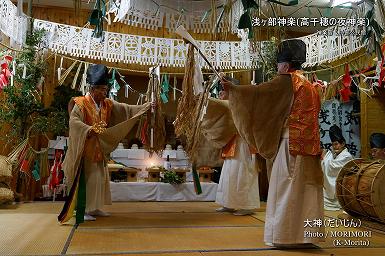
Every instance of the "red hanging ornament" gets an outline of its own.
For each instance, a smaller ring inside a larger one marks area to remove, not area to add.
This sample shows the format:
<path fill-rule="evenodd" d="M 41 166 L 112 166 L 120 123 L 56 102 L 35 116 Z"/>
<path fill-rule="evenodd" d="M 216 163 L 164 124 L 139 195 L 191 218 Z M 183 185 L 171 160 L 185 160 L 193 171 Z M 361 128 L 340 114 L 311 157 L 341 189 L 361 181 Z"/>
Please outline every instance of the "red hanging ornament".
<path fill-rule="evenodd" d="M 55 158 L 53 166 L 51 168 L 51 173 L 50 178 L 49 187 L 51 190 L 55 188 L 60 185 L 60 177 L 59 177 L 62 164 L 62 150 L 56 150 L 55 154 Z"/>
<path fill-rule="evenodd" d="M 9 69 L 9 65 L 8 63 L 12 61 L 12 57 L 8 55 L 6 55 L 0 65 L 0 90 L 7 86 L 9 81 L 9 77 L 12 75 Z"/>
<path fill-rule="evenodd" d="M 2 73 L 0 73 L 0 89 L 2 89 L 7 86 L 8 82 L 8 80 L 6 76 Z"/>
<path fill-rule="evenodd" d="M 350 99 L 350 95 L 351 97 L 352 93 L 350 89 L 350 87 L 346 87 L 340 90 L 339 91 L 339 92 L 341 96 L 342 101 L 344 102 L 348 102 Z"/>
<path fill-rule="evenodd" d="M 345 73 L 342 79 L 342 82 L 345 88 L 350 87 L 352 80 L 351 76 L 350 75 L 349 68 L 348 64 L 346 64 L 345 69 Z"/>
<path fill-rule="evenodd" d="M 24 159 L 21 164 L 20 171 L 27 173 L 28 173 L 30 164 L 29 164 L 28 160 Z"/>

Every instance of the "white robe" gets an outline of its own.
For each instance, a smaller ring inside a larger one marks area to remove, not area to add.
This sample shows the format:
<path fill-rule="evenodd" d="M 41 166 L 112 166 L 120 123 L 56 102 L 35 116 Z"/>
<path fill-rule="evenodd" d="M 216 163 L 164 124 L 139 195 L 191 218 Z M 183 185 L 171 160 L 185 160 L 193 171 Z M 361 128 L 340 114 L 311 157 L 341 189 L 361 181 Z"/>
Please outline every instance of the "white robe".
<path fill-rule="evenodd" d="M 235 153 L 234 157 L 225 159 L 223 165 L 218 187 L 216 197 L 216 203 L 228 208 L 239 209 L 252 209 L 259 208 L 260 204 L 258 180 L 258 172 L 252 163 L 251 153 L 250 152 L 249 147 L 243 139 L 238 135 L 235 142 L 236 144 Z"/>
<path fill-rule="evenodd" d="M 314 234 L 324 235 L 324 225 L 314 225 L 314 221 L 320 220 L 324 220 L 322 185 L 321 183 L 317 184 L 316 180 L 322 179 L 322 174 L 319 157 L 317 156 L 294 156 L 289 153 L 289 132 L 288 128 L 284 128 L 279 149 L 273 164 L 269 185 L 268 197 L 267 201 L 264 239 L 265 243 L 284 244 L 311 243 L 316 243 L 325 240 L 321 237 L 310 237 L 307 232 Z"/>
<path fill-rule="evenodd" d="M 322 162 L 322 168 L 324 176 L 324 190 L 323 188 L 324 196 L 324 208 L 327 210 L 340 210 L 341 208 L 339 203 L 336 197 L 336 179 L 342 167 L 349 161 L 353 159 L 353 157 L 346 148 L 334 158 L 332 151 L 328 150 Z"/>

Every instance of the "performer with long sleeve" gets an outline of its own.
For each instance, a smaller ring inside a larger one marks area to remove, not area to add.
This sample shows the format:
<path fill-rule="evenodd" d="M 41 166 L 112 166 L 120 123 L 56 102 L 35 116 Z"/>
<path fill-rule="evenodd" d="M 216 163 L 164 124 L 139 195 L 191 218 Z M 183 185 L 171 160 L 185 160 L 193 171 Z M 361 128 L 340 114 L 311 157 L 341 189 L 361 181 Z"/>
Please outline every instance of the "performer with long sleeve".
<path fill-rule="evenodd" d="M 70 191 L 69 196 L 58 218 L 61 223 L 68 221 L 76 208 L 76 223 L 81 223 L 85 220 L 95 220 L 95 216 L 108 216 L 109 214 L 101 210 L 105 204 L 111 204 L 111 197 L 109 183 L 109 177 L 106 160 L 110 152 L 112 152 L 135 124 L 141 114 L 145 113 L 149 108 L 149 104 L 134 106 L 116 102 L 106 98 L 109 89 L 108 82 L 108 71 L 106 66 L 97 64 L 99 65 L 91 65 L 87 71 L 87 82 L 90 86 L 90 92 L 85 96 L 73 98 L 74 103 L 75 103 L 71 112 L 69 124 L 69 146 L 63 164 L 63 168 L 66 178 L 68 187 Z"/>
<path fill-rule="evenodd" d="M 269 185 L 264 236 L 265 244 L 281 248 L 304 247 L 313 247 L 312 243 L 323 241 L 324 228 L 322 224 L 323 218 L 323 176 L 320 161 L 321 150 L 318 117 L 320 109 L 320 99 L 318 91 L 304 76 L 301 70 L 301 64 L 306 61 L 306 46 L 302 40 L 288 40 L 281 43 L 278 50 L 278 76 L 271 81 L 257 85 L 235 86 L 224 78 L 221 82 L 224 90 L 229 92 L 229 104 L 237 131 L 247 144 L 256 148 L 257 152 L 266 159 L 274 160 Z M 319 234 L 317 237 L 308 235 L 309 232 Z M 313 224 L 313 220 L 320 220 L 321 224 Z"/>
<path fill-rule="evenodd" d="M 235 134 L 222 150 L 222 156 L 224 159 L 224 163 L 222 169 L 216 196 L 216 203 L 223 206 L 217 209 L 217 212 L 231 212 L 235 215 L 241 216 L 245 215 L 249 215 L 253 213 L 255 209 L 260 207 L 259 189 L 258 182 L 258 170 L 252 160 L 252 154 L 255 153 L 239 135 Z M 227 93 L 223 91 L 220 94 L 220 100 L 227 100 Z"/>

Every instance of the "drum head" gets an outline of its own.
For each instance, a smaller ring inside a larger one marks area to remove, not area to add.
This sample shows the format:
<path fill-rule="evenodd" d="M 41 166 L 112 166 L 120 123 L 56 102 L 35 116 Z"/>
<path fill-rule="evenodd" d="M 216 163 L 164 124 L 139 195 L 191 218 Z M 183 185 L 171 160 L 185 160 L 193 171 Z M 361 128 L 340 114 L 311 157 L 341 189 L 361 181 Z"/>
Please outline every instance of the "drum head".
<path fill-rule="evenodd" d="M 336 196 L 342 208 L 348 213 L 353 216 L 361 215 L 365 213 L 358 201 L 356 199 L 356 193 L 357 195 L 356 186 L 358 177 L 357 175 L 363 167 L 361 166 L 365 164 L 365 160 L 360 158 L 358 159 L 354 159 L 346 163 L 339 173 L 336 180 Z"/>
<path fill-rule="evenodd" d="M 336 180 L 336 196 L 342 208 L 352 216 L 357 216 L 361 215 L 369 217 L 379 221 L 385 222 L 385 161 L 377 160 L 373 161 L 361 159 L 354 159 L 345 164 L 339 173 Z"/>
<path fill-rule="evenodd" d="M 379 163 L 378 171 L 374 180 L 372 190 L 372 202 L 374 203 L 374 207 L 375 211 L 382 222 L 385 222 L 385 161 L 378 160 L 378 165 Z"/>

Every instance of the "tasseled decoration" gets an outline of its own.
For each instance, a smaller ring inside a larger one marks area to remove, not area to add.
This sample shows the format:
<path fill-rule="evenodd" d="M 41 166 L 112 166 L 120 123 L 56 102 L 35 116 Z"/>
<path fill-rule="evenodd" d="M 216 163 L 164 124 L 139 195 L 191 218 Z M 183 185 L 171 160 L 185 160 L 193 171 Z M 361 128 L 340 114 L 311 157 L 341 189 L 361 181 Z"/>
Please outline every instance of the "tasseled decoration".
<path fill-rule="evenodd" d="M 193 119 L 193 109 L 195 108 L 196 100 L 194 99 L 193 82 L 195 66 L 194 53 L 194 48 L 190 43 L 188 46 L 188 52 L 186 60 L 185 69 L 185 73 L 182 85 L 182 95 L 178 102 L 176 119 L 174 124 L 175 128 L 175 132 L 178 137 L 184 135 L 191 138 L 191 133 L 193 129 L 193 122 L 191 122 Z"/>
<path fill-rule="evenodd" d="M 176 119 L 174 123 L 176 135 L 179 137 L 183 135 L 186 136 L 187 141 L 185 150 L 191 161 L 193 161 L 196 153 L 196 149 L 198 141 L 200 135 L 199 122 L 202 110 L 203 110 L 203 104 L 205 97 L 208 93 L 204 92 L 198 95 L 194 95 L 194 73 L 195 69 L 194 50 L 193 46 L 190 43 L 186 60 L 184 79 L 182 85 L 182 95 L 178 101 L 177 114 Z"/>
<path fill-rule="evenodd" d="M 165 141 L 166 137 L 165 124 L 165 120 L 162 114 L 162 104 L 160 94 L 160 88 L 158 76 L 155 72 L 150 72 L 150 76 L 146 98 L 147 102 L 151 102 L 152 104 L 151 109 L 147 112 L 146 116 L 141 118 L 138 129 L 139 129 L 137 134 L 139 135 L 145 148 L 152 154 L 154 152 L 161 152 L 164 148 Z"/>

